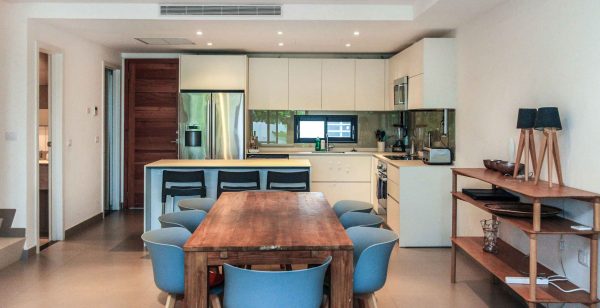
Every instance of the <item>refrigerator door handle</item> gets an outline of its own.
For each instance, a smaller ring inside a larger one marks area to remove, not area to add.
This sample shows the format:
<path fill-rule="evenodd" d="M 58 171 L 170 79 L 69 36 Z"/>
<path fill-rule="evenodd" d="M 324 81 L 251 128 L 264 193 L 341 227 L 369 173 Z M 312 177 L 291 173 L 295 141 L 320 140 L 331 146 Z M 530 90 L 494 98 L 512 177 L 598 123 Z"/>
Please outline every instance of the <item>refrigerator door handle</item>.
<path fill-rule="evenodd" d="M 216 112 L 216 106 L 214 98 L 214 94 L 211 94 L 210 103 L 210 120 L 211 118 L 210 126 L 211 142 L 210 146 L 211 154 L 211 159 L 216 159 L 217 154 L 216 153 L 216 118 L 215 120 Z"/>

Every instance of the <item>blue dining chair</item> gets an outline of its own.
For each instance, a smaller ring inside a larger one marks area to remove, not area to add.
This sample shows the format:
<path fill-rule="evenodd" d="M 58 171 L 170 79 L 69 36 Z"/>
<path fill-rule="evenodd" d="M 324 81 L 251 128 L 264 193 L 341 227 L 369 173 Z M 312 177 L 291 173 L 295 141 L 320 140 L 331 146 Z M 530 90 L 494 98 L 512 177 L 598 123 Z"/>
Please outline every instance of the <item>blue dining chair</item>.
<path fill-rule="evenodd" d="M 354 269 L 353 290 L 355 298 L 364 301 L 372 301 L 371 307 L 377 307 L 374 292 L 380 290 L 384 285 L 386 280 L 389 261 L 394 245 L 398 240 L 398 236 L 392 231 L 380 228 L 362 227 L 352 227 L 346 230 L 354 246 Z"/>
<path fill-rule="evenodd" d="M 345 229 L 358 226 L 379 228 L 385 220 L 380 216 L 368 213 L 356 212 L 346 212 L 339 218 L 340 222 Z"/>
<path fill-rule="evenodd" d="M 208 214 L 204 211 L 200 210 L 190 210 L 188 211 L 173 212 L 161 215 L 158 219 L 161 224 L 161 228 L 178 227 L 182 227 L 188 230 L 193 233 Z"/>
<path fill-rule="evenodd" d="M 333 209 L 337 216 L 337 217 L 341 217 L 344 213 L 349 212 L 358 212 L 369 213 L 373 210 L 373 205 L 367 202 L 355 200 L 340 200 L 333 205 Z"/>
<path fill-rule="evenodd" d="M 178 206 L 181 211 L 192 210 L 202 210 L 208 213 L 216 201 L 215 199 L 206 197 L 208 198 L 190 198 L 181 200 L 178 202 Z"/>
<path fill-rule="evenodd" d="M 184 244 L 192 234 L 187 229 L 179 227 L 173 227 L 171 228 L 159 229 L 146 232 L 141 236 L 149 251 L 151 259 L 155 284 L 159 289 L 168 294 L 167 302 L 165 307 L 174 307 L 177 296 L 184 295 L 184 252 L 182 248 Z M 223 285 L 209 289 L 209 296 L 210 302 L 213 308 L 221 308 L 219 296 L 223 291 Z"/>
<path fill-rule="evenodd" d="M 313 268 L 289 271 L 258 271 L 239 268 L 228 264 L 224 265 L 225 280 L 224 301 L 224 306 L 228 308 L 277 308 L 281 307 L 292 308 L 316 308 L 320 306 L 323 299 L 323 285 L 326 272 L 332 257 L 328 257 L 323 264 Z"/>

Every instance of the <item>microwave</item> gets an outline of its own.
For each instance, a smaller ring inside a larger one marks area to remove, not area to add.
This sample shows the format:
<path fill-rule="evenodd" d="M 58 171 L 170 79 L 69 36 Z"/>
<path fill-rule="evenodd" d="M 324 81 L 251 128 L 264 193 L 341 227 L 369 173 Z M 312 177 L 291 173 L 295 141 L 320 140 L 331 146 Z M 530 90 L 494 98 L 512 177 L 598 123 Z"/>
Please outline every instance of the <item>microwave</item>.
<path fill-rule="evenodd" d="M 394 92 L 394 110 L 406 110 L 408 102 L 408 76 L 407 76 L 394 80 L 393 94 Z"/>

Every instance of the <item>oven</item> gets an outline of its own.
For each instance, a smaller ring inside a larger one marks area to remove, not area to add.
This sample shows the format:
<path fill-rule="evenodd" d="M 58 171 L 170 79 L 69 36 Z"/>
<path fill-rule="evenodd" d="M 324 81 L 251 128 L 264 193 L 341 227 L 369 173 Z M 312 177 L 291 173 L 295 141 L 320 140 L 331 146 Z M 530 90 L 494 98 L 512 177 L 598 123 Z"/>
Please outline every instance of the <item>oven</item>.
<path fill-rule="evenodd" d="M 377 188 L 376 192 L 377 196 L 378 208 L 377 214 L 383 217 L 387 222 L 387 164 L 379 161 L 377 165 L 376 175 L 377 179 Z"/>
<path fill-rule="evenodd" d="M 393 92 L 394 100 L 394 110 L 406 110 L 408 102 L 408 76 L 394 80 L 394 85 Z"/>

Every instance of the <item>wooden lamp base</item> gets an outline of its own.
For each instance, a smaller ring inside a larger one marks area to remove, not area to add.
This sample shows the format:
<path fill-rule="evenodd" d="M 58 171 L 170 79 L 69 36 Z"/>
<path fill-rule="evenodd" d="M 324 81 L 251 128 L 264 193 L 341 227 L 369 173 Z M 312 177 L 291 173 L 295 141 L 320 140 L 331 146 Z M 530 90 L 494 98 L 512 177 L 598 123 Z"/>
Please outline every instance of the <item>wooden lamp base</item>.
<path fill-rule="evenodd" d="M 557 177 L 560 186 L 564 186 L 562 174 L 559 150 L 557 139 L 557 130 L 554 128 L 546 128 L 543 132 L 544 135 L 540 149 L 540 153 L 539 158 L 537 162 L 537 168 L 538 172 L 536 172 L 535 177 L 535 185 L 539 182 L 541 168 L 547 151 L 548 161 L 548 179 L 549 187 L 553 187 L 553 172 L 554 166 L 556 169 Z"/>
<path fill-rule="evenodd" d="M 528 128 L 526 129 L 521 129 L 517 152 L 516 155 L 514 172 L 513 173 L 513 177 L 517 178 L 518 174 L 521 160 L 524 155 L 525 161 L 525 180 L 528 182 L 529 178 L 530 158 L 533 166 L 534 177 L 539 173 L 537 167 L 537 160 L 535 154 L 535 145 L 533 133 L 533 129 Z"/>

